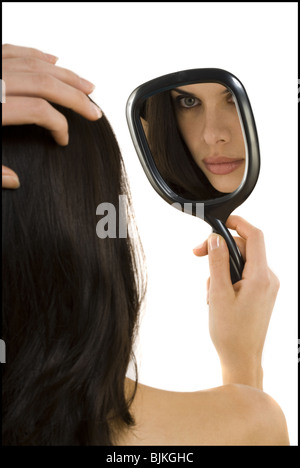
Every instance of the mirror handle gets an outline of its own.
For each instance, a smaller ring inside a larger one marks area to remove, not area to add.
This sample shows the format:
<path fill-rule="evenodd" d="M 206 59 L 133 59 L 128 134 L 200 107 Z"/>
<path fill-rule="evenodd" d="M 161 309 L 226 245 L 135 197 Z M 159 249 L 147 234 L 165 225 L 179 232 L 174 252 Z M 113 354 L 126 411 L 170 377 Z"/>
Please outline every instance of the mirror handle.
<path fill-rule="evenodd" d="M 218 225 L 213 228 L 212 232 L 220 235 L 224 238 L 227 244 L 229 252 L 230 258 L 230 271 L 232 283 L 233 284 L 237 282 L 242 279 L 242 273 L 244 266 L 244 261 L 239 249 L 232 236 L 230 232 L 222 222 L 218 220 Z"/>
<path fill-rule="evenodd" d="M 235 243 L 236 253 L 238 259 L 239 259 L 237 263 L 230 254 L 230 272 L 231 276 L 232 284 L 234 284 L 242 279 L 242 273 L 244 265 L 244 261 L 239 250 L 237 245 Z"/>

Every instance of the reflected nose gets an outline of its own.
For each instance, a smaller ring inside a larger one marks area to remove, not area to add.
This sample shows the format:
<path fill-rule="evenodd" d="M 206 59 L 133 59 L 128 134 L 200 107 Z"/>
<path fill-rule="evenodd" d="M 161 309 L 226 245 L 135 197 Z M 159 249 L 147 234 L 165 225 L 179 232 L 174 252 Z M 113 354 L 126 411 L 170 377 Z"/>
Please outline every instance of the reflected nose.
<path fill-rule="evenodd" d="M 226 124 L 226 119 L 220 114 L 214 111 L 206 111 L 205 116 L 203 128 L 203 139 L 207 145 L 214 145 L 218 143 L 225 143 L 229 141 L 230 137 L 230 133 L 228 128 Z"/>

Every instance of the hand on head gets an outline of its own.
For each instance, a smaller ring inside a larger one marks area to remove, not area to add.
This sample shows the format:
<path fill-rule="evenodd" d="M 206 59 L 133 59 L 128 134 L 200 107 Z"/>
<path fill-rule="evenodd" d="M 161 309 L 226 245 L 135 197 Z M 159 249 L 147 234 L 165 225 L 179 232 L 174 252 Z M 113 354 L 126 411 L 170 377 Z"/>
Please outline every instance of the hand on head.
<path fill-rule="evenodd" d="M 68 123 L 65 117 L 52 106 L 51 102 L 72 109 L 89 120 L 98 120 L 102 115 L 101 110 L 87 96 L 96 88 L 93 84 L 67 69 L 56 66 L 57 57 L 42 52 L 36 49 L 5 44 L 2 48 L 2 75 L 4 83 L 5 97 L 2 107 L 2 125 L 12 125 L 35 124 L 48 129 L 57 143 L 64 146 L 68 144 Z M 2 166 L 2 188 L 18 188 L 20 184 L 17 175 L 13 170 Z"/>

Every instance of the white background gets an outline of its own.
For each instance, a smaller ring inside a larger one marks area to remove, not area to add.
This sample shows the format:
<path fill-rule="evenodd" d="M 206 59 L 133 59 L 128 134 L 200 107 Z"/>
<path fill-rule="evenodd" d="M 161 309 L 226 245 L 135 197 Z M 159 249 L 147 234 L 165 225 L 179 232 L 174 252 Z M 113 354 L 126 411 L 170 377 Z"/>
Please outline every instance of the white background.
<path fill-rule="evenodd" d="M 206 281 L 209 275 L 208 259 L 194 257 L 192 249 L 206 239 L 212 229 L 203 221 L 173 209 L 154 192 L 141 168 L 128 131 L 125 115 L 126 101 L 132 91 L 144 82 L 161 75 L 184 69 L 214 67 L 230 71 L 242 81 L 250 99 L 258 130 L 261 154 L 261 172 L 256 188 L 246 202 L 234 212 L 264 231 L 269 264 L 280 280 L 281 286 L 270 323 L 263 356 L 264 388 L 280 405 L 287 419 L 291 444 L 297 446 L 297 238 L 297 105 L 297 2 L 247 3 L 165 2 L 28 3 L 3 3 L 3 43 L 34 47 L 59 57 L 57 66 L 68 68 L 94 83 L 96 87 L 92 97 L 103 109 L 111 123 L 120 145 L 130 180 L 137 222 L 144 247 L 148 270 L 148 291 L 147 308 L 143 311 L 137 350 L 140 382 L 148 385 L 174 391 L 192 391 L 222 385 L 218 358 L 209 337 L 206 298 Z"/>

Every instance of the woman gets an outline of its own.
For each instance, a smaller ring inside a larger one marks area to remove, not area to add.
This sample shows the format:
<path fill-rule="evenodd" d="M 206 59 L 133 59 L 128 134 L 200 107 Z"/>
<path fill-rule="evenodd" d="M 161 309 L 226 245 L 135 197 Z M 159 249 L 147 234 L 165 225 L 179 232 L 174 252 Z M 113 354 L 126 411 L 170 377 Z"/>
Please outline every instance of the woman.
<path fill-rule="evenodd" d="M 245 169 L 245 145 L 241 126 L 235 103 L 231 92 L 225 87 L 217 83 L 197 83 L 175 88 L 152 96 L 146 100 L 142 113 L 142 121 L 154 160 L 159 171 L 172 189 L 178 194 L 190 199 L 203 200 L 215 198 L 234 191 L 239 187 L 242 181 Z"/>
<path fill-rule="evenodd" d="M 22 182 L 18 190 L 5 190 L 3 194 L 3 337 L 7 346 L 7 357 L 3 375 L 3 444 L 8 445 L 289 445 L 284 415 L 276 402 L 262 391 L 261 355 L 269 321 L 279 285 L 277 279 L 267 266 L 262 233 L 239 217 L 232 216 L 226 224 L 238 232 L 237 243 L 246 261 L 242 280 L 232 287 L 230 278 L 227 246 L 221 236 L 213 235 L 193 252 L 200 257 L 208 254 L 211 274 L 208 291 L 211 336 L 220 358 L 224 385 L 218 388 L 188 393 L 165 391 L 142 385 L 127 378 L 126 371 L 132 352 L 139 310 L 144 291 L 139 259 L 128 238 L 99 239 L 96 234 L 96 205 L 107 201 L 118 207 L 118 194 L 129 194 L 119 148 L 105 116 L 99 120 L 86 111 L 90 102 L 71 72 L 60 69 L 36 51 L 7 45 L 3 65 L 7 89 L 7 104 L 11 93 L 9 82 L 12 77 L 18 88 L 18 99 L 44 100 L 57 125 L 45 116 L 38 120 L 38 127 L 21 125 L 33 120 L 30 104 L 21 116 L 13 108 L 9 123 L 4 105 L 4 132 L 3 148 L 5 165 L 14 169 Z M 48 78 L 43 77 L 40 87 L 32 86 L 32 65 Z M 64 96 L 66 84 L 70 87 L 66 103 Z M 71 138 L 66 146 L 68 131 Z"/>

